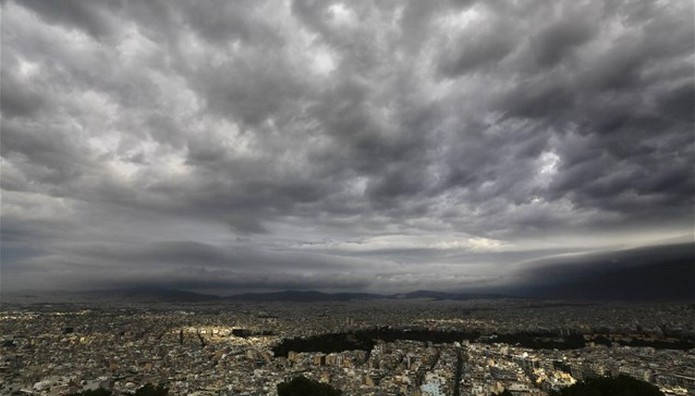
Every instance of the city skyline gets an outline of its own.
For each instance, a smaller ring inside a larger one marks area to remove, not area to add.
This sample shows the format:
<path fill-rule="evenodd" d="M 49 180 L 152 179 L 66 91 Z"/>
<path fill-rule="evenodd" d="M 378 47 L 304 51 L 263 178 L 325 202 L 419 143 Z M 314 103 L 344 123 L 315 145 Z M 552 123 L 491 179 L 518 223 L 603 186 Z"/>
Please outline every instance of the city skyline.
<path fill-rule="evenodd" d="M 596 274 L 596 288 L 620 271 L 637 269 L 640 281 L 624 288 L 663 278 L 656 288 L 686 290 L 693 273 L 694 172 L 693 99 L 695 27 L 692 1 L 637 2 L 384 1 L 316 2 L 305 0 L 277 2 L 48 2 L 29 0 L 2 2 L 0 103 L 1 129 L 1 292 L 28 290 L 83 290 L 146 286 L 229 293 L 280 289 L 393 293 L 422 289 L 467 291 L 512 289 L 519 285 L 546 288 L 537 279 L 580 284 Z"/>

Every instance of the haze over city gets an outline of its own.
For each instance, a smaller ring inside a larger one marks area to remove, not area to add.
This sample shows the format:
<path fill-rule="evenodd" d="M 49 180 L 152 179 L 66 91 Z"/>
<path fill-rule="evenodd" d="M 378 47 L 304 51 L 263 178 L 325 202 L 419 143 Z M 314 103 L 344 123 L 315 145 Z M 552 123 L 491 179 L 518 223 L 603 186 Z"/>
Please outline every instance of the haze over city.
<path fill-rule="evenodd" d="M 96 2 L 2 1 L 1 124 L 1 292 L 159 287 L 220 294 L 286 290 L 393 293 L 422 289 L 478 292 L 552 291 L 564 284 L 573 298 L 611 285 L 620 290 L 635 290 L 651 282 L 649 297 L 693 297 L 694 119 L 694 30 L 692 1 L 371 1 Z"/>

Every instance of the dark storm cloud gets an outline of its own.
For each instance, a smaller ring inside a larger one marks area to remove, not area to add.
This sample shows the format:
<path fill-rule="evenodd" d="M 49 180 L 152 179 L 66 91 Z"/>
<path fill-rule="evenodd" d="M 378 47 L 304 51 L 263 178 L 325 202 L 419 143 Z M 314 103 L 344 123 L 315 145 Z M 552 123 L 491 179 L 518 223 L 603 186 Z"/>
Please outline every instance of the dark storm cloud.
<path fill-rule="evenodd" d="M 12 287 L 76 287 L 93 281 L 103 286 L 148 283 L 242 288 L 305 287 L 348 288 L 467 287 L 504 281 L 508 265 L 544 255 L 550 250 L 578 253 L 584 250 L 692 234 L 693 179 L 693 6 L 691 2 L 508 2 L 438 1 L 330 2 L 299 0 L 288 2 L 139 2 L 7 1 L 2 3 L 1 125 L 3 279 Z"/>
<path fill-rule="evenodd" d="M 524 269 L 516 284 L 510 287 L 518 294 L 537 297 L 601 299 L 646 300 L 655 298 L 666 299 L 692 299 L 695 295 L 695 268 L 692 263 L 695 259 L 695 252 L 691 243 L 605 252 L 573 256 L 558 256 L 528 265 L 532 268 Z"/>

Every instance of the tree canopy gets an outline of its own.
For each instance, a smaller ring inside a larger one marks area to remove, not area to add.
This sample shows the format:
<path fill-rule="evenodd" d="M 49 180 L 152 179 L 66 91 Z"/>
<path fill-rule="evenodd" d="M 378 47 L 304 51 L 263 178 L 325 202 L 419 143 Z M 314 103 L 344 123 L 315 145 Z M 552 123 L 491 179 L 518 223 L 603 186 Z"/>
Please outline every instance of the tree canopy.
<path fill-rule="evenodd" d="M 149 383 L 136 390 L 135 396 L 168 396 L 168 389 L 162 385 L 157 385 L 156 388 L 153 384 Z"/>
<path fill-rule="evenodd" d="M 101 388 L 94 390 L 87 390 L 79 392 L 69 394 L 68 396 L 111 396 L 111 391 Z"/>
<path fill-rule="evenodd" d="M 551 396 L 665 396 L 657 387 L 646 382 L 624 375 L 620 375 L 615 378 L 602 377 L 594 378 L 589 378 L 557 392 L 552 393 Z"/>
<path fill-rule="evenodd" d="M 303 376 L 293 378 L 290 382 L 279 383 L 277 387 L 279 396 L 341 396 L 343 392 L 328 385 L 308 379 Z"/>

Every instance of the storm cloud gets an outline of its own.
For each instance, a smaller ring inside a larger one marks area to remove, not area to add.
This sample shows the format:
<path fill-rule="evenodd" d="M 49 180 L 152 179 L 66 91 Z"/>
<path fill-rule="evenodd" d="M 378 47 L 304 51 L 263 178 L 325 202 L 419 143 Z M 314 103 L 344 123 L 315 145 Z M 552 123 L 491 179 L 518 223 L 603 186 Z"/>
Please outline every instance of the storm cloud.
<path fill-rule="evenodd" d="M 405 291 L 421 288 L 464 290 L 507 284 L 524 275 L 523 264 L 555 256 L 693 240 L 694 174 L 694 13 L 692 1 L 387 1 L 147 1 L 7 1 L 2 2 L 0 103 L 2 290 L 102 288 L 152 284 L 192 289 L 261 290 L 293 289 Z"/>
<path fill-rule="evenodd" d="M 691 243 L 686 243 L 575 255 L 561 255 L 526 264 L 525 268 L 517 275 L 516 283 L 506 291 L 528 296 L 552 298 L 589 299 L 651 300 L 657 299 L 670 300 L 692 300 L 695 296 L 695 252 Z"/>

